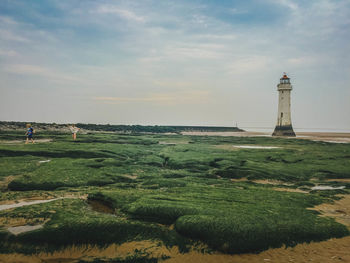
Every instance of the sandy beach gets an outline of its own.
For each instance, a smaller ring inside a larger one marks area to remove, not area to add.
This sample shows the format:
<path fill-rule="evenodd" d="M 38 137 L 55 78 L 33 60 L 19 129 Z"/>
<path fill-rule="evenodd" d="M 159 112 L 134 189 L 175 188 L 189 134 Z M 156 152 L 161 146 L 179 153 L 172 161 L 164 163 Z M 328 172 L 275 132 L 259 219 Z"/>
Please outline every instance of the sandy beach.
<path fill-rule="evenodd" d="M 327 132 L 296 132 L 296 137 L 288 137 L 291 138 L 300 139 L 304 139 L 316 141 L 321 141 L 333 143 L 350 143 L 350 133 Z M 246 132 L 182 132 L 181 134 L 185 135 L 196 136 L 224 136 L 245 137 L 270 137 L 272 133 L 262 132 L 254 132 L 248 131 Z"/>

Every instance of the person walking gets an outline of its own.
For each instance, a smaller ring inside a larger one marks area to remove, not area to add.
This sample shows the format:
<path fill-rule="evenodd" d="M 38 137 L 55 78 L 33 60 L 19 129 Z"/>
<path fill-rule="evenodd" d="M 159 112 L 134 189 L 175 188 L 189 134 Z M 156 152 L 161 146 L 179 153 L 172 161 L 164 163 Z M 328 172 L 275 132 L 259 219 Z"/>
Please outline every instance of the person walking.
<path fill-rule="evenodd" d="M 76 140 L 77 132 L 81 129 L 77 127 L 73 124 L 69 127 L 72 134 L 73 141 L 74 140 Z"/>
<path fill-rule="evenodd" d="M 34 129 L 32 128 L 31 124 L 27 124 L 26 127 L 27 128 L 26 132 L 26 136 L 27 136 L 25 144 L 28 144 L 29 142 L 30 139 L 33 144 L 35 143 L 33 137 L 33 133 L 35 133 Z"/>

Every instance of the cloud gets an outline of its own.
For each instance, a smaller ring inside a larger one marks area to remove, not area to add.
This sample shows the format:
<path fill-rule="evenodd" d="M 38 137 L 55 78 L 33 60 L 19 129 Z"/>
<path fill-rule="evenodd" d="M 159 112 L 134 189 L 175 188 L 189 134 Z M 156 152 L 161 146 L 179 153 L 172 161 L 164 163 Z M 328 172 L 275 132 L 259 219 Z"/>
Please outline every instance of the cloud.
<path fill-rule="evenodd" d="M 17 53 L 19 52 L 17 52 L 13 50 L 1 50 L 0 48 L 0 56 L 12 57 L 20 55 Z"/>
<path fill-rule="evenodd" d="M 161 46 L 156 50 L 151 50 L 150 54 L 146 56 L 140 58 L 140 61 L 148 63 L 150 62 L 165 61 L 182 61 L 187 60 L 189 61 L 197 59 L 207 59 L 211 60 L 216 59 L 221 59 L 225 57 L 225 45 L 219 43 L 207 44 L 203 44 L 195 42 L 176 42 L 165 46 Z"/>
<path fill-rule="evenodd" d="M 200 104 L 207 103 L 210 98 L 210 91 L 193 90 L 191 91 L 184 91 L 164 93 L 153 93 L 149 95 L 142 97 L 93 97 L 93 100 L 101 102 L 107 104 L 130 103 L 136 103 L 143 102 L 141 103 L 160 104 L 163 106 L 170 106 L 182 104 Z"/>
<path fill-rule="evenodd" d="M 249 12 L 246 10 L 234 8 L 229 8 L 228 10 L 227 8 L 227 13 L 231 14 L 232 15 L 242 14 L 246 14 Z"/>
<path fill-rule="evenodd" d="M 16 34 L 10 31 L 2 29 L 0 29 L 0 39 L 6 40 L 8 41 L 25 42 L 30 42 L 30 40 L 18 34 Z"/>
<path fill-rule="evenodd" d="M 80 81 L 80 79 L 78 79 L 69 75 L 63 73 L 59 71 L 48 68 L 35 65 L 25 64 L 13 64 L 9 65 L 6 65 L 5 70 L 6 72 L 14 74 L 32 76 L 37 76 L 55 80 L 72 81 Z"/>
<path fill-rule="evenodd" d="M 295 2 L 297 1 L 285 0 L 272 0 L 272 2 L 276 4 L 281 5 L 288 8 L 293 11 L 297 10 L 299 7 L 297 3 Z"/>
<path fill-rule="evenodd" d="M 263 56 L 248 56 L 244 58 L 239 58 L 229 63 L 228 64 L 227 68 L 229 73 L 237 75 L 244 74 L 256 74 L 265 70 L 270 63 L 271 59 L 267 57 Z"/>
<path fill-rule="evenodd" d="M 0 22 L 3 24 L 12 25 L 16 25 L 19 23 L 17 22 L 13 19 L 11 17 L 5 16 L 1 16 L 0 14 Z"/>
<path fill-rule="evenodd" d="M 312 57 L 308 56 L 304 56 L 302 57 L 295 57 L 287 59 L 287 62 L 291 65 L 301 67 L 308 67 L 321 63 L 325 61 L 321 61 L 321 58 Z"/>
<path fill-rule="evenodd" d="M 96 12 L 102 14 L 113 14 L 118 15 L 118 16 L 130 21 L 141 22 L 145 22 L 145 18 L 143 16 L 139 16 L 137 15 L 133 12 L 129 10 L 125 9 L 121 9 L 115 6 L 107 5 L 103 5 L 98 7 Z"/>

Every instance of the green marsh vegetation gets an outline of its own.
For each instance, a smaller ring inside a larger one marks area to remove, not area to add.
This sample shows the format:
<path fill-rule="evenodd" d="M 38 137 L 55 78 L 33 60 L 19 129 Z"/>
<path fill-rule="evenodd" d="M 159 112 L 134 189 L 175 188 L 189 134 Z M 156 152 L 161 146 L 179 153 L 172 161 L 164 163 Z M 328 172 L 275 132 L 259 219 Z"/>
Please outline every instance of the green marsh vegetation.
<path fill-rule="evenodd" d="M 72 198 L 62 199 L 47 203 L 0 211 L 0 253 L 17 252 L 31 253 L 40 249 L 52 250 L 72 245 L 89 244 L 103 246 L 113 243 L 121 244 L 128 241 L 153 240 L 168 247 L 178 246 L 183 253 L 199 242 L 203 242 L 213 249 L 228 253 L 257 252 L 271 247 L 292 246 L 301 242 L 319 241 L 334 237 L 341 237 L 349 234 L 348 229 L 330 218 L 320 217 L 317 212 L 307 209 L 325 202 L 332 202 L 338 193 L 349 194 L 350 183 L 328 182 L 329 179 L 350 178 L 350 145 L 292 139 L 261 137 L 227 137 L 148 134 L 123 134 L 103 133 L 79 134 L 76 141 L 71 140 L 70 135 L 57 132 L 37 133 L 37 138 L 51 138 L 51 142 L 25 145 L 21 143 L 0 144 L 0 179 L 3 183 L 1 190 L 0 201 L 25 199 L 31 196 L 70 196 L 87 195 L 87 200 Z M 23 220 L 33 225 L 44 224 L 44 228 L 14 236 L 5 229 L 16 220 Z M 344 190 L 324 191 L 311 191 L 311 187 L 319 184 L 347 186 Z M 275 191 L 276 185 L 256 183 L 260 180 L 272 180 L 280 187 L 291 189 L 302 189 L 310 193 Z M 103 213 L 93 210 L 88 201 L 98 201 L 112 209 L 113 213 Z M 18 132 L 11 133 L 2 131 L 0 135 L 2 141 L 23 139 L 23 135 Z M 233 145 L 255 145 L 280 147 L 273 149 L 237 149 Z"/>

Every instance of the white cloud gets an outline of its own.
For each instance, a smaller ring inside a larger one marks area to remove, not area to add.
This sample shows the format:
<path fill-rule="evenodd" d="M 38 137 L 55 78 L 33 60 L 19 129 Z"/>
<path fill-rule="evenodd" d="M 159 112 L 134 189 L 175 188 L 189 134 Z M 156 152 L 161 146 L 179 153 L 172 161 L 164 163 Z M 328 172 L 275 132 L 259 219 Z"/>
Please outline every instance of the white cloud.
<path fill-rule="evenodd" d="M 227 12 L 232 15 L 243 14 L 245 14 L 249 12 L 246 10 L 234 8 L 230 8 L 226 10 L 228 11 Z"/>
<path fill-rule="evenodd" d="M 1 50 L 0 48 L 0 56 L 10 57 L 14 57 L 19 55 L 18 52 L 17 52 L 13 50 Z"/>
<path fill-rule="evenodd" d="M 98 7 L 96 12 L 102 14 L 113 14 L 118 15 L 118 16 L 130 21 L 141 22 L 145 22 L 145 18 L 143 16 L 139 16 L 137 15 L 133 12 L 129 10 L 125 9 L 121 9 L 115 6 L 107 5 L 103 5 Z"/>
<path fill-rule="evenodd" d="M 13 19 L 11 17 L 3 16 L 0 15 L 0 22 L 3 24 L 12 25 L 16 25 L 19 23 L 17 22 Z"/>
<path fill-rule="evenodd" d="M 302 67 L 304 66 L 309 67 L 314 65 L 318 65 L 317 64 L 325 61 L 321 61 L 321 58 L 317 57 L 318 58 L 309 56 L 304 56 L 302 57 L 295 57 L 287 59 L 287 61 L 290 65 L 295 66 Z"/>
<path fill-rule="evenodd" d="M 65 74 L 59 71 L 50 69 L 48 68 L 35 65 L 21 64 L 12 64 L 10 65 L 6 65 L 4 72 L 5 71 L 9 73 L 21 75 L 36 76 L 42 77 L 55 80 L 72 81 L 80 81 L 80 79 L 71 76 L 67 74 Z"/>
<path fill-rule="evenodd" d="M 261 72 L 267 68 L 271 61 L 271 59 L 267 57 L 263 56 L 251 56 L 249 57 L 239 58 L 227 64 L 227 69 L 230 75 L 231 74 L 237 75 L 244 74 L 261 74 Z"/>
<path fill-rule="evenodd" d="M 208 103 L 210 96 L 210 92 L 201 90 L 191 90 L 189 91 L 183 91 L 163 93 L 153 93 L 149 95 L 142 97 L 93 97 L 93 101 L 94 100 L 107 104 L 130 103 L 139 103 L 144 102 L 142 103 L 160 104 L 164 106 L 170 106 L 182 104 L 199 104 Z"/>
<path fill-rule="evenodd" d="M 164 46 L 159 47 L 157 50 L 152 49 L 147 56 L 141 57 L 139 61 L 147 63 L 151 62 L 168 61 L 179 61 L 199 59 L 207 59 L 212 60 L 221 59 L 225 57 L 225 45 L 218 43 L 206 44 L 202 44 L 194 42 L 184 42 L 182 43 L 174 43 Z"/>
<path fill-rule="evenodd" d="M 271 0 L 269 1 L 277 5 L 280 5 L 289 9 L 293 11 L 297 10 L 299 7 L 297 3 L 295 2 L 297 1 L 289 0 Z"/>
<path fill-rule="evenodd" d="M 16 34 L 10 31 L 2 29 L 0 29 L 0 39 L 6 40 L 8 41 L 25 42 L 30 42 L 30 40 L 18 34 Z"/>
<path fill-rule="evenodd" d="M 212 41 L 215 40 L 233 40 L 237 38 L 237 36 L 236 35 L 232 33 L 233 34 L 206 34 L 196 35 L 193 37 L 200 39 Z"/>

